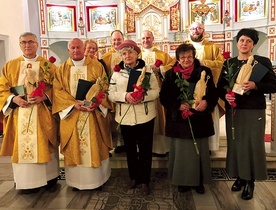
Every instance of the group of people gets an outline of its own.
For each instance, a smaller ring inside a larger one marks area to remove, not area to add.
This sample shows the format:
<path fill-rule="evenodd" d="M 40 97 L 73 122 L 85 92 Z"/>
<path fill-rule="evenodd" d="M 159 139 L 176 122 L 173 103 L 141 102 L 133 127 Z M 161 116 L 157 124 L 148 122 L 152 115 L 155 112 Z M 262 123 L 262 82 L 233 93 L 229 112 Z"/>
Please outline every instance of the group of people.
<path fill-rule="evenodd" d="M 0 80 L 0 99 L 1 119 L 4 125 L 4 135 L 0 155 L 12 156 L 12 162 L 16 189 L 21 189 L 22 193 L 29 194 L 38 192 L 42 186 L 52 190 L 56 186 L 59 169 L 58 159 L 59 146 L 64 158 L 66 183 L 75 190 L 96 189 L 100 190 L 111 174 L 109 152 L 113 149 L 112 134 L 114 127 L 118 128 L 124 143 L 120 145 L 126 151 L 129 176 L 128 188 L 133 189 L 141 184 L 141 194 L 150 195 L 150 183 L 152 154 L 163 155 L 169 153 L 168 175 L 174 185 L 178 185 L 178 192 L 185 192 L 194 188 L 199 195 L 205 192 L 204 184 L 211 183 L 211 174 L 210 151 L 218 150 L 219 142 L 219 118 L 226 112 L 227 154 L 227 170 L 230 176 L 237 178 L 232 187 L 231 191 L 239 191 L 243 188 L 242 199 L 248 200 L 253 197 L 254 181 L 266 179 L 266 165 L 264 144 L 265 116 L 265 93 L 276 93 L 276 77 L 268 58 L 251 54 L 258 41 L 258 32 L 254 29 L 246 28 L 239 31 L 237 39 L 238 56 L 225 60 L 217 46 L 204 38 L 204 25 L 195 21 L 190 27 L 190 39 L 179 45 L 175 53 L 175 59 L 155 47 L 153 33 L 147 30 L 143 31 L 141 37 L 142 49 L 132 40 L 125 40 L 122 31 L 114 30 L 111 35 L 112 49 L 99 60 L 97 56 L 98 46 L 94 40 L 83 41 L 78 38 L 71 39 L 68 43 L 69 59 L 57 67 L 36 53 L 38 45 L 36 36 L 29 32 L 23 34 L 18 38 L 23 55 L 6 63 L 3 68 Z M 37 94 L 30 93 L 29 100 L 11 90 L 24 85 L 25 69 L 30 62 L 35 73 L 36 89 L 41 91 Z M 84 99 L 77 99 L 81 79 L 91 83 L 89 90 Z M 242 81 L 234 89 L 233 85 L 244 71 L 246 65 L 252 76 Z M 248 62 L 249 58 L 254 59 L 256 66 Z M 45 85 L 41 86 L 39 81 L 44 81 Z"/>

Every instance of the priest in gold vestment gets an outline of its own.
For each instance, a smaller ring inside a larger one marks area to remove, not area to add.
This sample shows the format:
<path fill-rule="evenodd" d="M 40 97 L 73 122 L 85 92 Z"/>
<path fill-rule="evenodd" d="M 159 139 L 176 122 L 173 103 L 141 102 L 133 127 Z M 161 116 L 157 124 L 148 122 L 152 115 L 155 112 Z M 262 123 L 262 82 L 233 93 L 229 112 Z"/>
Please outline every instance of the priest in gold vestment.
<path fill-rule="evenodd" d="M 57 121 L 53 116 L 51 112 L 52 90 L 52 80 L 56 66 L 44 58 L 36 54 L 38 46 L 36 34 L 25 32 L 19 36 L 20 45 L 23 55 L 6 63 L 3 68 L 0 80 L 0 116 L 4 126 L 4 135 L 1 150 L 1 156 L 11 156 L 13 169 L 14 179 L 16 189 L 20 189 L 23 194 L 37 193 L 41 187 L 45 187 L 49 189 L 55 186 L 59 172 L 58 144 L 57 131 Z M 30 66 L 33 72 L 32 85 L 34 85 L 34 90 L 39 88 L 36 84 L 42 81 L 48 86 L 41 89 L 40 93 L 30 96 L 28 101 L 25 93 L 24 96 L 24 86 Z M 16 90 L 20 91 L 20 87 L 23 92 L 16 92 Z"/>
<path fill-rule="evenodd" d="M 113 30 L 111 34 L 111 38 L 110 40 L 112 48 L 109 51 L 102 55 L 102 57 L 99 61 L 103 62 L 107 70 L 108 77 L 110 80 L 113 72 L 113 70 L 114 66 L 118 64 L 122 61 L 122 58 L 118 50 L 118 46 L 124 41 L 124 37 L 123 33 L 119 30 Z M 125 148 L 123 139 L 120 130 L 116 129 L 118 124 L 117 123 L 114 118 L 115 118 L 115 106 L 116 105 L 112 104 L 113 108 L 112 109 L 112 120 L 111 127 L 114 140 L 115 139 L 116 143 L 114 152 L 117 153 L 125 152 Z"/>
<path fill-rule="evenodd" d="M 111 33 L 111 43 L 112 47 L 109 51 L 102 55 L 101 59 L 103 60 L 106 65 L 108 72 L 109 75 L 107 76 L 111 77 L 113 70 L 114 66 L 119 63 L 122 59 L 120 54 L 118 50 L 117 49 L 120 44 L 124 41 L 124 37 L 122 32 L 120 30 L 116 30 Z"/>
<path fill-rule="evenodd" d="M 166 71 L 172 68 L 172 66 L 176 63 L 176 59 L 171 58 L 169 54 L 160 50 L 154 46 L 154 36 L 152 32 L 148 30 L 144 30 L 141 35 L 142 49 L 141 57 L 145 61 L 147 65 L 151 66 L 151 68 L 155 74 L 159 84 L 159 87 L 161 87 L 162 81 Z M 154 156 L 159 156 L 163 157 L 169 152 L 170 142 L 169 138 L 165 137 L 165 110 L 158 98 L 156 101 L 157 115 L 155 121 L 154 129 L 153 148 L 153 152 L 152 150 Z M 159 66 L 156 62 L 158 60 L 163 63 Z"/>
<path fill-rule="evenodd" d="M 105 81 L 107 78 L 103 65 L 95 59 L 92 59 L 88 56 L 84 56 L 84 46 L 82 40 L 75 38 L 68 42 L 68 50 L 70 58 L 58 67 L 55 75 L 54 88 L 53 113 L 58 113 L 60 117 L 60 152 L 64 155 L 64 159 L 66 178 L 66 183 L 75 190 L 96 189 L 101 189 L 102 185 L 109 179 L 111 172 L 109 157 L 109 150 L 112 149 L 112 142 L 110 126 L 110 112 L 111 106 L 105 94 L 100 105 L 96 108 L 86 107 L 83 100 L 77 100 L 76 95 L 80 86 L 78 84 L 80 79 L 86 80 L 94 83 L 98 80 Z M 107 90 L 107 84 L 102 87 Z"/>
<path fill-rule="evenodd" d="M 190 34 L 190 38 L 189 42 L 196 48 L 196 57 L 200 60 L 201 64 L 206 66 L 210 68 L 212 72 L 214 82 L 216 86 L 220 75 L 224 60 L 224 58 L 218 46 L 212 42 L 209 41 L 204 38 L 204 34 L 205 30 L 204 25 L 198 22 L 194 22 L 189 26 Z M 212 113 L 215 131 L 215 134 L 209 138 L 209 151 L 217 151 L 219 148 L 219 140 L 220 136 L 219 123 L 219 119 L 224 113 L 224 102 L 221 100 L 219 100 L 217 105 Z"/>

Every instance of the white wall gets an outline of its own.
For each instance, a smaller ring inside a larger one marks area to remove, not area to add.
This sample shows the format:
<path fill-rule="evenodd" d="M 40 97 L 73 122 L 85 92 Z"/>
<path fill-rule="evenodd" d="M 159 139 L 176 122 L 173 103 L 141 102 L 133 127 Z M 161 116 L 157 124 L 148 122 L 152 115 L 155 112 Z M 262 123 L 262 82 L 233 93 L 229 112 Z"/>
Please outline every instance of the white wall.
<path fill-rule="evenodd" d="M 9 49 L 6 50 L 6 53 L 8 53 L 5 57 L 5 59 L 9 60 L 18 56 L 22 53 L 19 47 L 18 38 L 21 33 L 24 32 L 25 28 L 23 13 L 23 5 L 25 0 L 10 0 L 8 1 L 1 1 L 0 23 L 0 35 L 2 35 L 7 36 L 9 41 L 8 46 Z"/>

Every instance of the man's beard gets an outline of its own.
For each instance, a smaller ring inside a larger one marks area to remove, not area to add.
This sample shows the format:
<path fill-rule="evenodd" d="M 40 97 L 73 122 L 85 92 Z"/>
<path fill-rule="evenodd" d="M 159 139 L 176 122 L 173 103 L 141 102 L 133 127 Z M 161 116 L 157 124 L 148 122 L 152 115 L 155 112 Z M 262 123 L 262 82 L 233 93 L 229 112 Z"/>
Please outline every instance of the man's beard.
<path fill-rule="evenodd" d="M 194 42 L 201 42 L 203 39 L 203 34 L 199 34 L 201 35 L 198 35 L 198 37 L 193 37 L 195 36 L 190 35 L 191 40 Z"/>

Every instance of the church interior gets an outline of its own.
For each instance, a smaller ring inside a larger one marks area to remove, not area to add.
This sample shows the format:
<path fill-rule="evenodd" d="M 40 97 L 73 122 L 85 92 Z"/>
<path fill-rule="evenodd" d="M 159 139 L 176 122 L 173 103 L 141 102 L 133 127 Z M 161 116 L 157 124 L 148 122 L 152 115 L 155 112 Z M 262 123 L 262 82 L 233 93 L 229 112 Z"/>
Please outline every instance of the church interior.
<path fill-rule="evenodd" d="M 21 54 L 18 44 L 18 38 L 21 33 L 29 31 L 37 35 L 39 44 L 38 53 L 46 58 L 55 57 L 57 66 L 64 62 L 68 58 L 67 45 L 71 38 L 94 39 L 98 45 L 98 58 L 111 49 L 111 32 L 115 30 L 122 31 L 125 39 L 132 39 L 141 47 L 141 32 L 145 30 L 151 30 L 154 36 L 154 46 L 174 57 L 176 48 L 182 43 L 189 39 L 189 25 L 195 22 L 201 22 L 205 27 L 205 38 L 215 43 L 220 49 L 222 54 L 232 57 L 238 56 L 236 37 L 239 30 L 243 28 L 255 28 L 259 33 L 259 44 L 253 49 L 253 54 L 269 57 L 276 74 L 276 0 L 107 0 L 103 1 L 97 0 L 9 0 L 2 3 L 0 18 L 0 64 L 1 70 L 5 63 Z M 14 188 L 10 157 L 0 157 L 0 209 L 90 209 L 187 209 L 215 209 L 269 209 L 276 209 L 276 161 L 275 94 L 266 95 L 267 100 L 266 119 L 266 156 L 268 172 L 268 180 L 256 182 L 257 191 L 252 200 L 244 202 L 237 193 L 232 193 L 230 189 L 234 179 L 228 176 L 225 170 L 226 164 L 227 141 L 225 131 L 225 117 L 220 117 L 220 143 L 219 150 L 211 153 L 211 162 L 213 183 L 207 186 L 205 195 L 199 195 L 192 191 L 180 195 L 167 178 L 168 156 L 162 157 L 153 157 L 152 186 L 153 191 L 148 197 L 139 197 L 139 189 L 125 190 L 124 183 L 127 178 L 127 165 L 125 153 L 115 154 L 112 150 L 110 159 L 112 171 L 111 178 L 104 187 L 102 191 L 84 191 L 74 192 L 66 184 L 64 179 L 63 158 L 60 156 L 60 177 L 58 188 L 53 193 L 42 189 L 37 195 L 19 195 Z"/>

